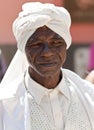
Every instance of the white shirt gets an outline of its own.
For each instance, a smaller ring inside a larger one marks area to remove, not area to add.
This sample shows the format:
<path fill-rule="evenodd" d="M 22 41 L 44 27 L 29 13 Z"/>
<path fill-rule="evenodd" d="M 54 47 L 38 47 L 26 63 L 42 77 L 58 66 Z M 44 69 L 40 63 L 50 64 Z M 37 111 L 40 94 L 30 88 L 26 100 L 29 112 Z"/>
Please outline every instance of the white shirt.
<path fill-rule="evenodd" d="M 57 130 L 63 130 L 64 128 L 65 123 L 66 119 L 66 117 L 70 103 L 70 91 L 67 85 L 66 84 L 64 76 L 63 77 L 61 81 L 55 89 L 48 89 L 39 84 L 32 79 L 30 77 L 28 73 L 27 73 L 25 78 L 26 86 L 36 101 L 47 115 L 50 119 L 52 124 L 54 125 Z"/>
<path fill-rule="evenodd" d="M 35 100 L 40 103 L 40 107 L 44 105 L 45 111 L 47 110 L 48 113 L 50 113 L 48 109 L 50 107 L 47 107 L 48 105 L 46 104 L 42 104 L 44 100 L 44 95 L 42 92 L 45 92 L 46 90 L 41 92 L 36 89 L 35 88 L 32 90 L 36 92 L 32 94 L 34 95 L 36 93 L 37 95 L 33 98 L 33 100 L 27 100 L 30 98 L 26 97 L 30 94 L 27 94 L 27 92 L 25 88 L 24 80 L 24 76 L 22 75 L 21 77 L 14 81 L 8 86 L 2 87 L 0 89 L 0 130 L 45 130 L 46 126 L 48 126 L 47 129 L 47 130 L 51 130 L 48 128 L 52 128 L 50 129 L 53 130 L 53 128 L 49 122 L 48 118 L 46 118 L 46 115 L 42 114 L 42 110 L 38 110 L 39 107 L 36 106 L 39 106 L 35 103 L 35 106 L 32 105 L 34 105 L 33 101 L 35 102 Z M 62 107 L 62 118 L 63 124 L 65 124 L 66 116 L 66 112 L 63 111 L 65 110 L 67 111 L 69 107 L 69 112 L 68 112 L 66 124 L 64 129 L 61 130 L 94 130 L 94 85 L 80 78 L 79 76 L 72 72 L 66 69 L 62 69 L 63 73 L 67 78 L 70 83 L 70 86 L 66 86 L 65 88 L 64 83 L 62 78 L 62 81 L 63 85 L 60 85 L 61 83 L 57 86 L 63 86 L 61 87 L 63 88 L 59 87 L 61 91 L 64 89 L 63 93 L 61 92 L 62 102 L 59 100 L 61 104 L 60 104 L 61 107 L 60 108 Z M 32 118 L 40 116 L 39 117 L 37 121 L 38 121 L 41 116 L 41 114 L 44 119 L 42 120 L 43 119 L 39 120 L 42 121 L 37 126 L 30 118 L 30 114 L 28 101 L 31 101 L 32 107 L 30 108 L 33 108 L 31 111 L 33 114 Z M 57 121 L 52 120 L 53 124 L 52 125 L 54 125 L 55 123 L 57 130 L 60 130 L 63 126 L 58 123 L 57 125 L 56 122 Z M 27 74 L 26 79 L 26 84 L 31 83 L 32 79 L 31 78 L 29 82 L 29 78 Z M 36 82 L 33 81 L 32 83 L 33 85 L 31 86 L 37 86 Z M 65 108 L 64 106 L 62 103 L 63 103 L 68 104 Z M 37 114 L 39 113 L 34 114 L 35 110 L 37 113 L 37 111 L 41 113 Z M 47 121 L 48 125 L 46 124 L 45 125 L 45 120 Z M 31 126 L 31 120 L 32 122 L 34 127 Z M 40 126 L 41 125 L 43 121 L 44 125 Z M 69 93 L 69 100 L 68 98 L 68 94 L 66 93 Z M 40 95 L 40 97 L 38 100 L 38 95 Z M 52 107 L 51 106 L 51 105 L 49 105 L 51 108 L 50 109 L 54 108 Z M 61 119 L 58 121 L 57 122 L 60 122 Z M 55 106 L 56 110 L 57 110 L 56 106 L 58 105 Z M 34 99 L 36 96 L 36 99 L 34 100 Z M 63 96 L 64 97 L 66 98 L 63 99 Z M 69 105 L 70 103 L 71 101 L 71 105 Z M 51 114 L 53 115 L 53 111 Z M 69 87 L 70 91 L 68 89 Z M 68 102 L 68 103 L 65 102 L 69 101 Z M 40 129 L 37 128 L 40 127 Z M 54 120 L 54 115 L 53 118 Z M 5 92 L 6 90 L 6 94 Z M 71 95 L 70 93 L 71 91 Z"/>

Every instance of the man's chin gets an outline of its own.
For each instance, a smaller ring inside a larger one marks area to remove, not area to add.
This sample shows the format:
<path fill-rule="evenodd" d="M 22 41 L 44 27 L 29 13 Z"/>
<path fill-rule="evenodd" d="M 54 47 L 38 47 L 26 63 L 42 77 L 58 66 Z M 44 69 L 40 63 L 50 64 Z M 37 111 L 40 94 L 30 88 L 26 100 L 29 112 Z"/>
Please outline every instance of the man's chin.
<path fill-rule="evenodd" d="M 40 75 L 44 77 L 52 77 L 57 74 L 58 70 L 57 71 L 55 70 L 51 70 L 49 71 L 45 71 L 39 72 Z"/>

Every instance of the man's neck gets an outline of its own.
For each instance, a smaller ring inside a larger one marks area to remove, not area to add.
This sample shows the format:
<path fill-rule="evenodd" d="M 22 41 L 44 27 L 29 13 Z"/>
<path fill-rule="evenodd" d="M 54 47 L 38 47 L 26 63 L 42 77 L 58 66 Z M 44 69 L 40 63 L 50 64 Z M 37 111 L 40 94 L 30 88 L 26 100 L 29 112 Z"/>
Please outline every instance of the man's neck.
<path fill-rule="evenodd" d="M 31 78 L 46 88 L 51 89 L 55 88 L 58 84 L 60 81 L 62 77 L 62 75 L 61 71 L 60 71 L 53 75 L 49 76 L 42 76 L 35 71 L 31 68 L 29 68 L 29 73 Z"/>

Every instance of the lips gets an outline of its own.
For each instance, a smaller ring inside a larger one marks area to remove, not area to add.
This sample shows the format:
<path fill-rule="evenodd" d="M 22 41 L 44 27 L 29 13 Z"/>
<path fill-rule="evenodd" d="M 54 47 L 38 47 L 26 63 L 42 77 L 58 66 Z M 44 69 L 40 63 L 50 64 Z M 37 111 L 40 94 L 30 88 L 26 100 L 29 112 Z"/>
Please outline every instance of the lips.
<path fill-rule="evenodd" d="M 44 57 L 36 59 L 36 64 L 40 67 L 45 68 L 48 67 L 46 68 L 51 68 L 52 70 L 52 67 L 56 68 L 59 64 L 60 63 L 60 59 L 58 58 L 56 57 L 58 56 L 56 56 L 47 58 Z"/>
<path fill-rule="evenodd" d="M 43 63 L 39 65 L 50 67 L 48 66 L 52 66 L 56 64 L 57 63 Z"/>
<path fill-rule="evenodd" d="M 55 62 L 45 62 L 39 63 L 40 66 L 47 67 L 52 67 L 57 65 L 57 64 L 56 60 Z"/>

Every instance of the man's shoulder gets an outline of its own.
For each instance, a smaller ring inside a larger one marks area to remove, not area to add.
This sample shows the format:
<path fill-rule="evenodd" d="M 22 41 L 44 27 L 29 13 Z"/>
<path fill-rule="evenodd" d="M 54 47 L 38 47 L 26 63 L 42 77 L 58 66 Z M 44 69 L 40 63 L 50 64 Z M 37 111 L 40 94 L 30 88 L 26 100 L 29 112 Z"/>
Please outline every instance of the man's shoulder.
<path fill-rule="evenodd" d="M 62 70 L 66 76 L 67 77 L 72 81 L 70 82 L 72 82 L 76 85 L 80 92 L 81 90 L 83 93 L 83 94 L 87 93 L 92 96 L 93 96 L 94 99 L 94 84 L 90 83 L 90 82 L 85 80 L 85 79 L 82 78 L 74 72 L 70 70 L 66 69 L 62 69 Z"/>

